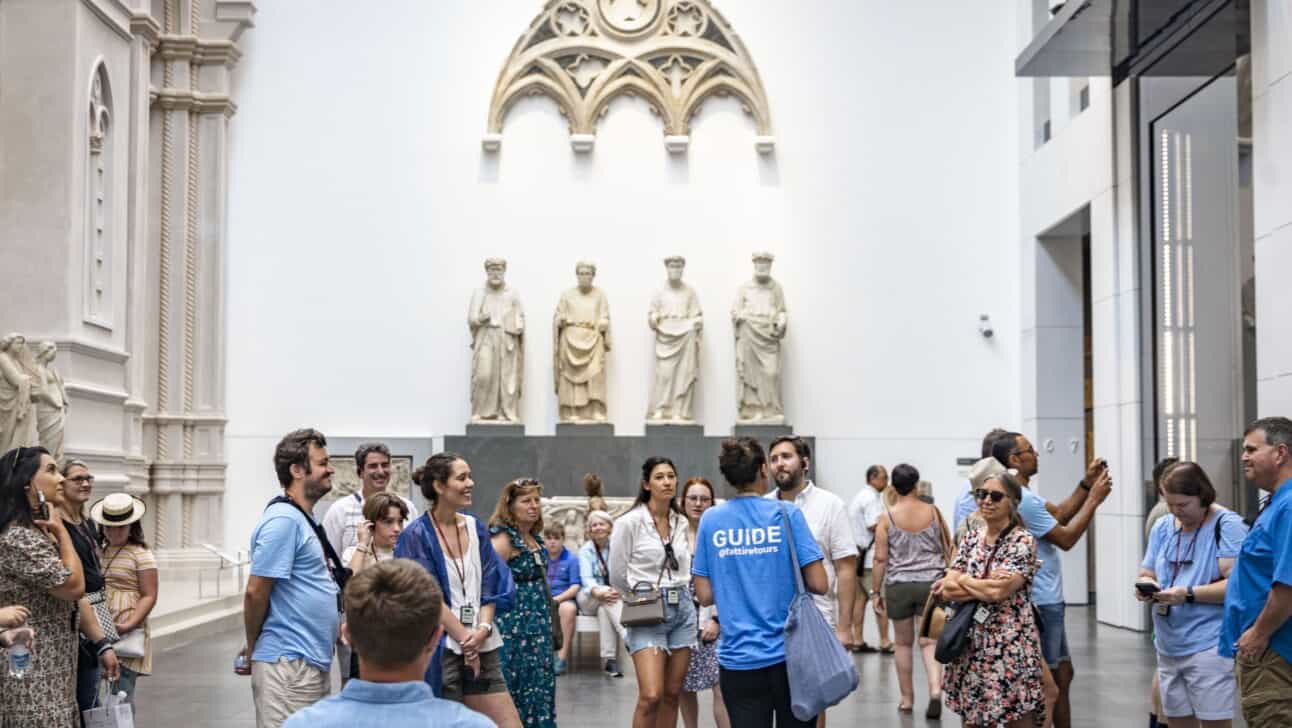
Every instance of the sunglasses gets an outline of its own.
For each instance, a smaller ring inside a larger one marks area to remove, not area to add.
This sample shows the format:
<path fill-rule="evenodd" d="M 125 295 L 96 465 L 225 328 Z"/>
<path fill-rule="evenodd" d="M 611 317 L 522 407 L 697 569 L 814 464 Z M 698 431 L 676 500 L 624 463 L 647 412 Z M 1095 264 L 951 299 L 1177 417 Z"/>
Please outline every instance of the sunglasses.
<path fill-rule="evenodd" d="M 91 475 L 81 475 L 68 478 L 65 479 L 77 484 L 83 483 L 92 485 L 95 481 L 95 476 Z"/>
<path fill-rule="evenodd" d="M 983 501 L 989 499 L 992 503 L 997 504 L 1001 503 L 1005 499 L 1006 494 L 999 491 L 989 491 L 985 489 L 979 489 L 974 492 L 974 497 L 976 501 Z"/>
<path fill-rule="evenodd" d="M 665 568 L 667 568 L 670 572 L 674 572 L 680 569 L 680 565 L 676 557 L 671 543 L 665 543 L 664 547 L 665 553 L 665 557 L 663 563 Z"/>

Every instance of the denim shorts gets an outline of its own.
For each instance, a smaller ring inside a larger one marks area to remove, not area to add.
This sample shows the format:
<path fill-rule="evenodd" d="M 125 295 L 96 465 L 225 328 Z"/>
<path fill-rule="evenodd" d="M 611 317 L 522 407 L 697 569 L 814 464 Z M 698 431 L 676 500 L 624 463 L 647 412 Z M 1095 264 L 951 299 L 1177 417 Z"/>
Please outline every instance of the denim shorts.
<path fill-rule="evenodd" d="M 627 649 L 631 655 L 645 648 L 654 647 L 669 651 L 694 647 L 697 640 L 697 617 L 695 608 L 689 589 L 678 586 L 680 593 L 677 605 L 669 604 L 665 598 L 665 621 L 656 625 L 627 627 Z"/>
<path fill-rule="evenodd" d="M 1055 668 L 1062 662 L 1072 662 L 1065 629 L 1065 616 L 1066 604 L 1060 603 L 1048 605 L 1040 605 L 1036 607 L 1043 624 L 1041 642 L 1043 657 L 1050 668 Z"/>

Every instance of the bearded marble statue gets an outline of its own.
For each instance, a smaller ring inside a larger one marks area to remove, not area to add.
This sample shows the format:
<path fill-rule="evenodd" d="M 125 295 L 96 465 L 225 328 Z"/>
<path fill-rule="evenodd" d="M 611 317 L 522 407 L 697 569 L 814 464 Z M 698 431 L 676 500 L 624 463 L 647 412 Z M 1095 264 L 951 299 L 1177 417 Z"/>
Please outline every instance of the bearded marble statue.
<path fill-rule="evenodd" d="M 658 423 L 674 422 L 689 423 L 694 422 L 693 401 L 698 376 L 703 317 L 698 297 L 693 289 L 682 280 L 686 260 L 678 255 L 666 259 L 667 283 L 652 299 L 648 319 L 649 326 L 655 332 L 655 349 L 656 363 L 647 416 L 647 422 Z"/>
<path fill-rule="evenodd" d="M 523 344 L 524 314 L 517 292 L 505 285 L 506 260 L 492 258 L 485 261 L 486 285 L 473 293 L 468 314 L 468 323 L 472 337 L 471 420 L 476 423 L 520 423 L 519 407 L 523 386 L 524 360 Z"/>
<path fill-rule="evenodd" d="M 36 415 L 33 403 L 33 382 L 34 364 L 27 349 L 25 337 L 17 332 L 0 338 L 0 454 L 15 448 L 35 446 L 38 442 Z"/>
<path fill-rule="evenodd" d="M 588 262 L 579 262 L 576 266 L 577 286 L 562 293 L 554 315 L 554 375 L 561 422 L 605 422 L 607 417 L 606 357 L 611 348 L 610 319 L 607 298 L 601 290 L 593 286 L 597 266 Z"/>
<path fill-rule="evenodd" d="M 753 257 L 755 277 L 740 287 L 732 311 L 732 318 L 735 337 L 735 354 L 738 410 L 737 421 L 742 424 L 784 424 L 784 411 L 781 395 L 782 382 L 781 367 L 781 341 L 785 335 L 788 319 L 782 287 L 769 275 L 774 257 L 769 253 L 756 253 Z"/>
<path fill-rule="evenodd" d="M 57 353 L 57 345 L 51 341 L 45 341 L 38 346 L 35 360 L 37 377 L 33 379 L 31 396 L 35 406 L 37 432 L 40 445 L 48 450 L 55 460 L 61 462 L 64 454 L 64 436 L 68 401 L 65 386 L 62 378 L 52 366 Z"/>

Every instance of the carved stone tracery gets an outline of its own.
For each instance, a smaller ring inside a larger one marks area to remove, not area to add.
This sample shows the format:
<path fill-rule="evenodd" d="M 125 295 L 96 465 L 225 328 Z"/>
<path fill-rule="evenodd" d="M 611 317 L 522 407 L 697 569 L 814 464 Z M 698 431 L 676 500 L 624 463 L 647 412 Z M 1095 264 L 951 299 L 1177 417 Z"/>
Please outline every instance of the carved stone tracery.
<path fill-rule="evenodd" d="M 754 61 L 732 28 L 708 0 L 550 0 L 513 49 L 498 78 L 493 95 L 484 145 L 488 151 L 499 148 L 505 116 L 519 98 L 542 94 L 554 100 L 568 124 L 576 149 L 590 148 L 598 120 L 607 112 L 610 102 L 621 95 L 641 97 L 664 123 L 664 134 L 671 148 L 685 148 L 692 119 L 706 100 L 713 96 L 735 96 L 754 121 L 759 151 L 772 150 L 772 127 L 766 95 Z"/>

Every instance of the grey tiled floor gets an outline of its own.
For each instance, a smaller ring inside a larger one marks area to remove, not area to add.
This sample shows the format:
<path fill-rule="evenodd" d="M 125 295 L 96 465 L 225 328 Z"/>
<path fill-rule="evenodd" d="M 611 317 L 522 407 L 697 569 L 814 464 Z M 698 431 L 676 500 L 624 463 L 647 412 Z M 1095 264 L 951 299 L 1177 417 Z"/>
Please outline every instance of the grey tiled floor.
<path fill-rule="evenodd" d="M 181 647 L 155 657 L 156 675 L 140 680 L 137 698 L 138 728 L 255 728 L 249 680 L 232 674 L 232 660 L 243 639 L 240 632 L 230 632 L 199 643 Z M 1069 638 L 1078 675 L 1074 687 L 1074 727 L 1139 727 L 1146 724 L 1147 695 L 1154 652 L 1146 635 L 1095 624 L 1092 609 L 1071 608 L 1068 617 Z M 595 670 L 595 639 L 583 639 L 584 656 L 577 671 L 558 679 L 558 719 L 562 728 L 628 726 L 637 693 L 633 677 L 612 681 Z M 891 657 L 858 656 L 862 684 L 854 695 L 828 713 L 831 726 L 926 726 L 922 714 L 900 717 L 896 711 L 898 688 Z M 916 666 L 917 706 L 924 705 L 922 667 Z M 708 700 L 701 698 L 701 726 L 713 725 Z M 952 728 L 960 726 L 959 718 L 946 712 L 942 725 Z"/>

